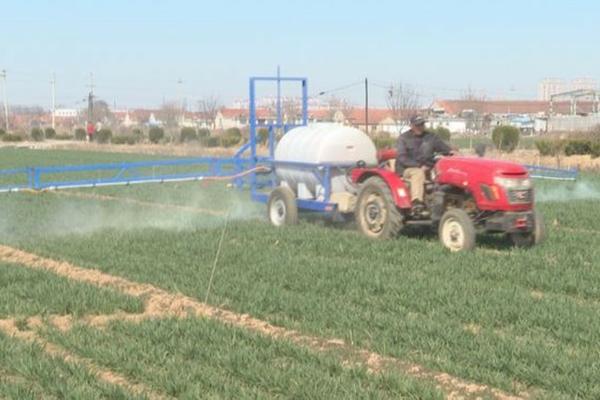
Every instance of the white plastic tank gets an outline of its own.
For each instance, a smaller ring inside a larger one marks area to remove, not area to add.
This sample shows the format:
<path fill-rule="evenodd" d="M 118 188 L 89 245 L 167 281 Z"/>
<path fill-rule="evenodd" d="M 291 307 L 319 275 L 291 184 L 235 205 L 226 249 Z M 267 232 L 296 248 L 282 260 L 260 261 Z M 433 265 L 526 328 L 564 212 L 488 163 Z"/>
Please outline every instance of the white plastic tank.
<path fill-rule="evenodd" d="M 356 164 L 359 160 L 373 166 L 377 162 L 375 145 L 365 133 L 355 128 L 331 123 L 329 124 L 316 124 L 295 128 L 286 133 L 279 142 L 276 147 L 274 156 L 276 161 L 289 161 L 315 164 L 330 163 Z M 296 192 L 299 198 L 312 198 L 323 199 L 324 189 L 313 171 L 287 167 L 276 167 L 276 174 L 282 182 Z M 347 182 L 346 171 L 335 169 L 331 173 L 332 193 L 348 191 L 352 191 L 352 186 Z"/>

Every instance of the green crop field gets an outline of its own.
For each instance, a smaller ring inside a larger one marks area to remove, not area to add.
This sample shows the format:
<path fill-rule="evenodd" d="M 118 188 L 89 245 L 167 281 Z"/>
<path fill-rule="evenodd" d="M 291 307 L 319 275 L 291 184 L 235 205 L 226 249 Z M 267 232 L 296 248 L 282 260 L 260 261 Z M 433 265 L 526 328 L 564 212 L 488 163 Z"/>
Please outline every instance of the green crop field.
<path fill-rule="evenodd" d="M 202 303 L 205 298 L 222 229 L 227 226 L 207 303 L 222 310 L 244 314 L 309 337 L 344 342 L 350 348 L 368 351 L 522 397 L 550 399 L 600 399 L 600 176 L 584 174 L 577 183 L 537 182 L 537 205 L 546 218 L 548 238 L 545 244 L 531 249 L 514 249 L 503 237 L 481 237 L 475 252 L 448 254 L 429 232 L 411 232 L 394 241 L 371 241 L 349 227 L 333 226 L 316 218 L 303 219 L 298 226 L 277 229 L 266 223 L 264 206 L 249 202 L 249 194 L 218 183 L 155 184 L 37 193 L 0 194 L 0 245 L 146 285 Z M 364 364 L 350 362 L 341 352 L 322 351 L 316 346 L 302 346 L 287 337 L 274 337 L 212 319 L 196 317 L 151 316 L 140 321 L 116 320 L 101 328 L 84 322 L 83 315 L 142 315 L 149 306 L 147 291 L 136 297 L 109 285 L 78 281 L 37 269 L 42 262 L 14 256 L 0 249 L 0 320 L 15 319 L 20 332 L 34 331 L 44 340 L 148 390 L 146 394 L 104 379 L 84 364 L 46 353 L 43 346 L 0 332 L 0 398 L 132 398 L 143 397 L 212 398 L 443 398 L 449 393 L 430 377 L 393 369 L 370 373 Z M 0 149 L 0 168 L 148 159 L 144 155 Z M 40 327 L 28 326 L 26 317 L 72 314 L 75 324 L 63 331 L 48 321 Z"/>

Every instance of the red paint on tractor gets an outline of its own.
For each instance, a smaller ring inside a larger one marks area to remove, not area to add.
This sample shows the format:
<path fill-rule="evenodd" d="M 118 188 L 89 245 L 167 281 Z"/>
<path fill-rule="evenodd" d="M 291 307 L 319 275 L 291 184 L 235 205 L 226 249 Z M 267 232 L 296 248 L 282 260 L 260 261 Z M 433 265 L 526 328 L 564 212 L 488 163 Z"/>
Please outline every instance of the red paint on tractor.
<path fill-rule="evenodd" d="M 497 185 L 495 181 L 495 177 L 516 178 L 524 179 L 529 177 L 527 170 L 522 165 L 512 162 L 473 157 L 457 156 L 450 156 L 440 158 L 435 167 L 436 176 L 434 182 L 439 185 L 448 185 L 460 189 L 472 196 L 481 211 L 498 211 L 513 212 L 528 211 L 533 209 L 533 195 L 528 201 L 515 203 L 509 201 L 507 190 Z M 404 189 L 405 193 L 411 193 L 403 179 L 397 176 L 395 172 L 383 167 L 373 168 L 355 168 L 351 173 L 352 182 L 360 183 L 373 176 L 378 176 L 388 184 L 397 207 L 403 209 L 411 208 L 410 198 L 399 196 L 398 189 Z M 378 161 L 380 165 L 396 157 L 396 149 L 386 149 L 378 151 Z M 482 189 L 482 185 L 489 187 L 494 195 L 490 198 L 486 197 Z"/>

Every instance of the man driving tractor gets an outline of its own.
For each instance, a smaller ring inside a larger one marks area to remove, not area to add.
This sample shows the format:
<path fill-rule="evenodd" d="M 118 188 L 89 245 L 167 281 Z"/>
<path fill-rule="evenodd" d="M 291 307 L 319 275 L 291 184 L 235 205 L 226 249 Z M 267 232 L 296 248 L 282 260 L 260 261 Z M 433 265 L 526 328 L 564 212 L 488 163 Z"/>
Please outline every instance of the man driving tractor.
<path fill-rule="evenodd" d="M 398 137 L 397 148 L 396 173 L 410 183 L 411 200 L 415 211 L 421 211 L 424 207 L 424 189 L 427 172 L 433 167 L 435 162 L 434 157 L 435 153 L 446 155 L 452 153 L 452 148 L 438 136 L 425 130 L 426 119 L 420 116 L 414 116 L 410 118 L 410 129 Z"/>

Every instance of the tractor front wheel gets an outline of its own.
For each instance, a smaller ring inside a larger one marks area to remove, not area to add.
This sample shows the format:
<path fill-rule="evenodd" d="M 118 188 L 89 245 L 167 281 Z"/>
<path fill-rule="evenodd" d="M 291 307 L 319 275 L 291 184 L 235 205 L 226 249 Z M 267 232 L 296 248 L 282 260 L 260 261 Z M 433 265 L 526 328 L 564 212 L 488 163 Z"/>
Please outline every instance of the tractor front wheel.
<path fill-rule="evenodd" d="M 539 211 L 535 210 L 534 213 L 534 227 L 533 231 L 525 233 L 517 232 L 510 234 L 510 238 L 514 246 L 523 248 L 530 247 L 540 244 L 545 240 L 546 233 L 545 232 L 545 226 L 543 218 Z"/>
<path fill-rule="evenodd" d="M 438 231 L 440 240 L 444 246 L 453 252 L 472 250 L 475 246 L 476 232 L 473 222 L 469 215 L 462 209 L 448 209 L 443 215 L 440 222 Z"/>
<path fill-rule="evenodd" d="M 267 207 L 269 221 L 275 226 L 279 227 L 285 225 L 293 225 L 298 223 L 298 210 L 295 195 L 293 191 L 287 187 L 281 186 L 272 191 L 269 197 Z"/>
<path fill-rule="evenodd" d="M 388 239 L 397 236 L 403 225 L 403 218 L 394 201 L 389 187 L 380 177 L 371 177 L 361 185 L 357 201 L 355 213 L 355 217 L 359 230 L 368 237 L 380 239 Z"/>

